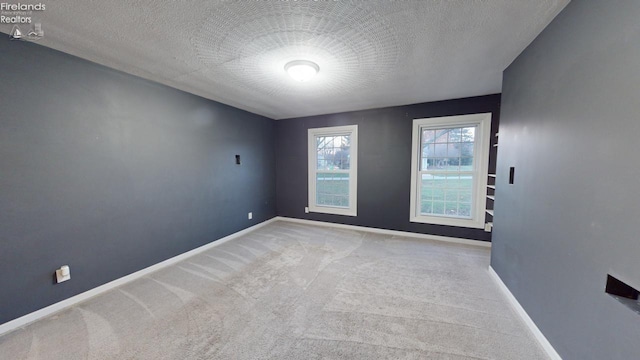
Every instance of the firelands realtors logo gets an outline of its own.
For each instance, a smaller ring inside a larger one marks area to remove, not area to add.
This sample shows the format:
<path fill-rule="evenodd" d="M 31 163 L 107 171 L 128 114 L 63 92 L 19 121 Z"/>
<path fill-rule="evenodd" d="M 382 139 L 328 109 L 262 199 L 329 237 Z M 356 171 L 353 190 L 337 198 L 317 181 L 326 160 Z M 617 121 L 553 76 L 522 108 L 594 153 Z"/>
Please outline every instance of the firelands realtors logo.
<path fill-rule="evenodd" d="M 2 2 L 0 5 L 0 24 L 12 24 L 14 25 L 10 33 L 10 38 L 16 40 L 20 39 L 33 41 L 41 39 L 44 35 L 41 23 L 35 21 L 36 14 L 46 10 L 46 5 L 42 3 L 33 4 L 17 3 L 10 3 Z"/>

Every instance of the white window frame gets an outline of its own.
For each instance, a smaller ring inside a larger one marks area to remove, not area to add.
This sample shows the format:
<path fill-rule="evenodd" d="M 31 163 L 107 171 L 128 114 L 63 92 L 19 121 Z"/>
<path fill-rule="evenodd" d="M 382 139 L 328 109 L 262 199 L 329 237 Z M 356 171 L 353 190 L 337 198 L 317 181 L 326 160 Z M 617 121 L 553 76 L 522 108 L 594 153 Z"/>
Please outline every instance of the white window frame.
<path fill-rule="evenodd" d="M 350 125 L 348 126 L 342 126 L 318 128 L 308 129 L 308 206 L 309 212 L 353 216 L 357 216 L 357 175 L 358 153 L 358 125 Z M 320 205 L 316 204 L 316 185 L 317 161 L 316 157 L 317 151 L 316 146 L 316 138 L 320 136 L 335 136 L 338 135 L 348 135 L 351 137 L 350 158 L 350 170 L 336 170 L 335 172 L 343 172 L 349 174 L 349 207 L 343 207 Z"/>
<path fill-rule="evenodd" d="M 417 119 L 413 120 L 412 144 L 410 222 L 434 224 L 474 228 L 484 228 L 486 204 L 486 193 L 490 145 L 491 113 L 482 113 L 466 115 Z M 422 215 L 419 210 L 420 202 L 420 182 L 418 178 L 422 176 L 420 171 L 421 148 L 421 130 L 432 128 L 460 127 L 477 126 L 474 141 L 474 149 L 473 172 L 474 182 L 472 198 L 471 219 L 431 215 Z"/>

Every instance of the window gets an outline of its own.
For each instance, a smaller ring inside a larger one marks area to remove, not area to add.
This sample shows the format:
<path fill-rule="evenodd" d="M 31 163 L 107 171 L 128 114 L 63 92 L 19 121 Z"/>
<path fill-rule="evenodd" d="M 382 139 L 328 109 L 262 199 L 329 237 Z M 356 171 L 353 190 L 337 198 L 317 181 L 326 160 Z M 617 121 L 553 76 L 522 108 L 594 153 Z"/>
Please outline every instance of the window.
<path fill-rule="evenodd" d="M 356 216 L 357 212 L 357 125 L 347 126 L 308 129 L 308 147 L 309 167 L 308 171 L 309 193 L 309 211 L 342 215 Z"/>
<path fill-rule="evenodd" d="M 415 222 L 477 228 L 483 228 L 484 224 L 491 118 L 490 113 L 413 120 L 411 198 L 410 221 Z"/>

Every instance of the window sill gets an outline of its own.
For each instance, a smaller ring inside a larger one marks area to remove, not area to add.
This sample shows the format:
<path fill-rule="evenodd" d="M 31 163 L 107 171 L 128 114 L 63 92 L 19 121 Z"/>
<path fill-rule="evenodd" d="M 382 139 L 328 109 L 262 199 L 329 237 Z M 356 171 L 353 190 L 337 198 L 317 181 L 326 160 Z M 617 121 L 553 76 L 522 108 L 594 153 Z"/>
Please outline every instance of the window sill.
<path fill-rule="evenodd" d="M 440 225 L 469 228 L 484 229 L 484 222 L 471 219 L 460 219 L 440 217 L 433 217 L 422 216 L 418 217 L 411 217 L 409 222 L 427 224 Z"/>
<path fill-rule="evenodd" d="M 336 215 L 351 216 L 357 216 L 357 211 L 354 209 L 335 208 L 327 207 L 316 207 L 310 206 L 309 209 L 309 213 L 319 213 Z"/>

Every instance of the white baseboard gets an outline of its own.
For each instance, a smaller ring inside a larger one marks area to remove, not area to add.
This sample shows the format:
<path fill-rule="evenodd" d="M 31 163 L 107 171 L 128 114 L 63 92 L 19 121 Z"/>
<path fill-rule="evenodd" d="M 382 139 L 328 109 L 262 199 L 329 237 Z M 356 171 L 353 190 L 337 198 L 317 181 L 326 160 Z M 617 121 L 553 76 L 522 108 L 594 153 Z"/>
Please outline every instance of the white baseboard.
<path fill-rule="evenodd" d="M 416 238 L 429 240 L 442 241 L 446 242 L 490 248 L 491 244 L 490 242 L 442 236 L 391 230 L 342 224 L 302 219 L 283 217 L 277 216 L 276 220 L 312 225 L 338 228 L 375 233 L 381 234 Z"/>
<path fill-rule="evenodd" d="M 512 306 L 521 319 L 522 319 L 544 350 L 552 360 L 563 360 L 526 312 L 492 267 L 489 265 L 488 271 L 491 276 L 505 295 Z"/>
<path fill-rule="evenodd" d="M 202 246 L 163 261 L 133 273 L 117 279 L 64 300 L 0 325 L 0 335 L 4 334 L 74 305 L 124 284 L 135 280 L 166 267 L 239 237 L 266 225 L 276 221 L 276 217 L 237 232 Z"/>

